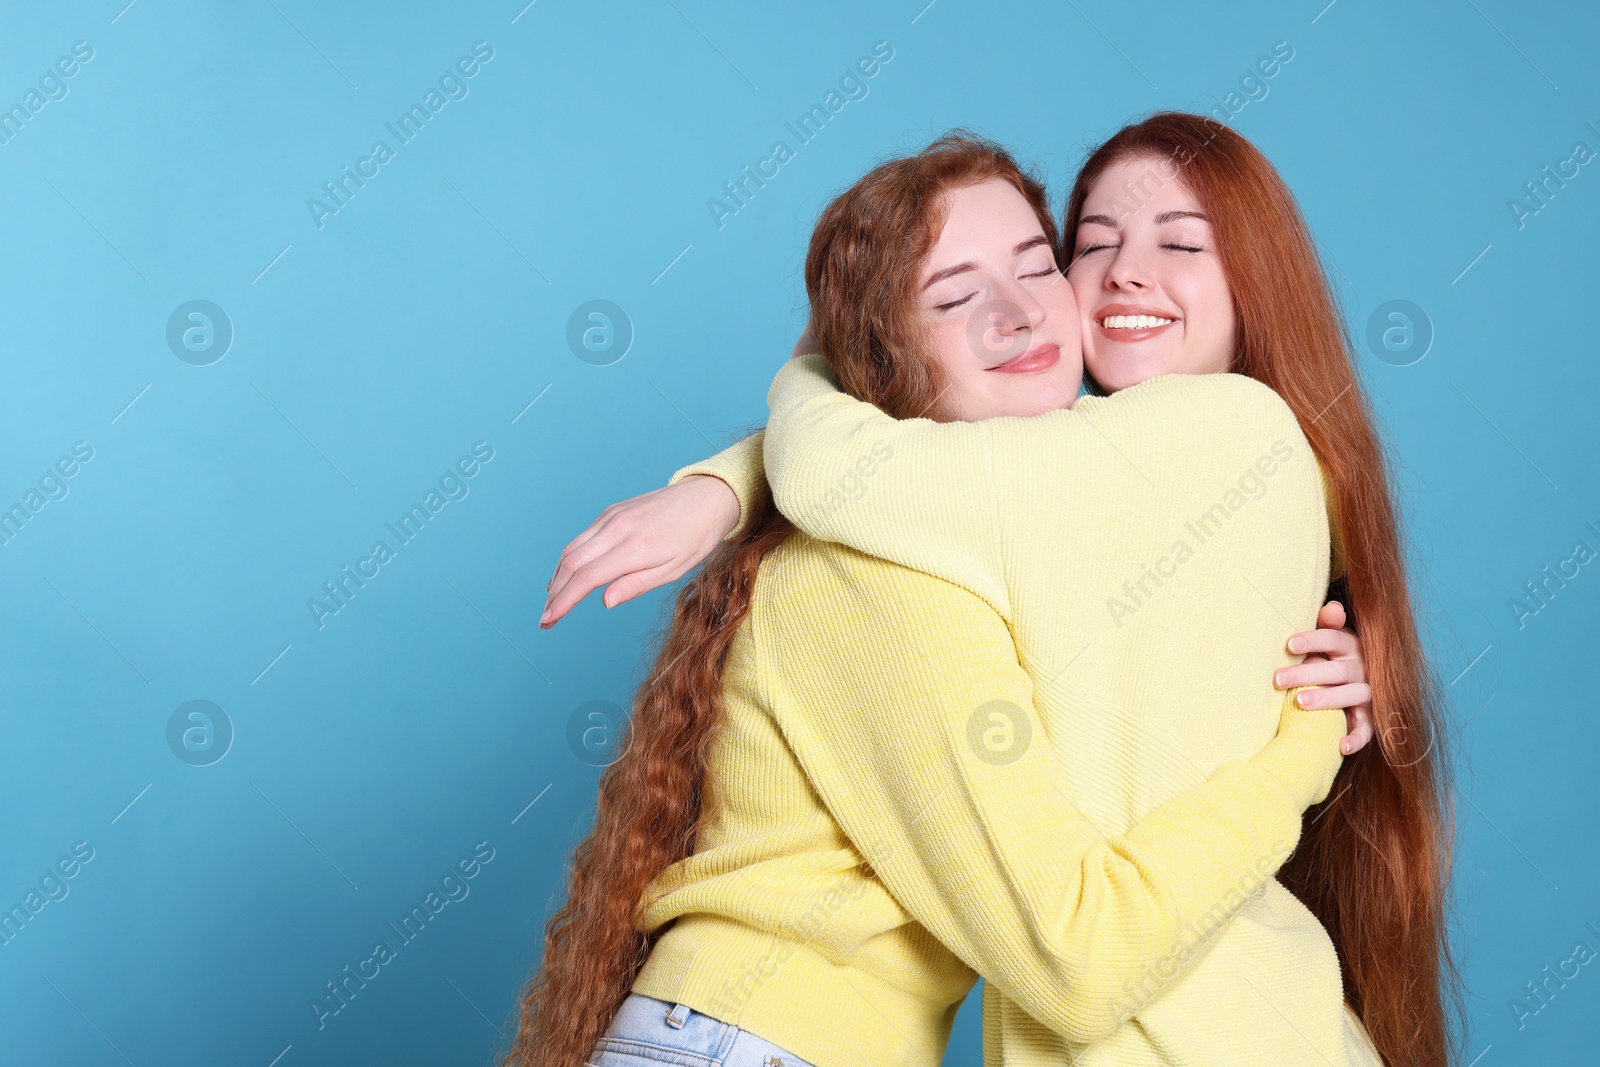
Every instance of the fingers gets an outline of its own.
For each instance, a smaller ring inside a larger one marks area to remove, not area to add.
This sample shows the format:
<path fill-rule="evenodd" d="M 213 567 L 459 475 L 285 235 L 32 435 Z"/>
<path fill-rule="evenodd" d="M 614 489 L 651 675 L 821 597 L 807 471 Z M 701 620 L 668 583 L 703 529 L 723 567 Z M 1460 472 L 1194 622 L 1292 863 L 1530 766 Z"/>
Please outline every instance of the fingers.
<path fill-rule="evenodd" d="M 653 549 L 639 536 L 631 505 L 642 499 L 638 497 L 607 507 L 593 524 L 564 548 L 547 590 L 546 606 L 540 620 L 542 627 L 559 620 L 574 605 L 595 589 L 631 571 L 655 564 L 657 560 L 647 558 Z"/>
<path fill-rule="evenodd" d="M 643 583 L 637 572 L 621 575 L 607 587 L 601 598 L 602 605 L 608 610 L 618 604 L 634 598 L 651 588 Z"/>
<path fill-rule="evenodd" d="M 1348 756 L 1366 746 L 1373 736 L 1374 730 L 1369 705 L 1363 705 L 1347 708 L 1347 735 L 1341 742 L 1340 751 Z"/>
<path fill-rule="evenodd" d="M 1296 696 L 1296 702 L 1300 707 L 1308 709 L 1331 708 L 1351 708 L 1370 703 L 1372 695 L 1370 687 L 1365 683 L 1351 683 L 1304 690 Z"/>
<path fill-rule="evenodd" d="M 540 621 L 542 626 L 561 618 L 569 608 L 590 591 L 594 586 L 579 591 L 574 588 L 573 580 L 580 568 L 587 564 L 580 558 L 579 551 L 570 546 L 564 550 L 557 567 L 547 588 L 547 597 Z M 589 543 L 591 552 L 596 545 L 591 537 Z M 560 610 L 553 610 L 558 604 Z"/>
<path fill-rule="evenodd" d="M 635 537 L 625 537 L 618 543 L 609 532 L 606 537 L 593 540 L 574 560 L 577 564 L 561 583 L 551 588 L 540 622 L 541 628 L 548 629 L 587 595 L 602 586 L 608 586 L 601 600 L 608 609 L 681 577 L 693 563 L 688 560 L 670 560 L 665 563 L 658 563 L 662 553 L 652 541 Z M 595 554 L 591 560 L 583 562 L 584 555 Z"/>
<path fill-rule="evenodd" d="M 1287 642 L 1288 651 L 1308 657 L 1302 663 L 1281 668 L 1274 672 L 1275 687 L 1286 689 L 1304 686 L 1318 686 L 1298 693 L 1295 701 L 1303 708 L 1344 708 L 1347 719 L 1347 733 L 1340 743 L 1340 752 L 1348 756 L 1364 748 L 1373 736 L 1371 710 L 1372 690 L 1365 680 L 1359 638 L 1347 627 L 1348 619 L 1344 606 L 1339 601 L 1329 601 L 1317 614 L 1317 629 L 1293 634 Z"/>
<path fill-rule="evenodd" d="M 574 570 L 594 554 L 595 545 L 590 543 L 607 526 L 612 513 L 612 508 L 608 507 L 599 517 L 563 548 L 559 556 L 556 570 L 547 584 L 547 594 L 555 587 L 565 584 Z"/>
<path fill-rule="evenodd" d="M 601 600 L 607 610 L 680 577 L 686 569 L 676 565 L 661 566 L 623 573 L 612 579 L 605 578 L 619 563 L 613 557 L 606 557 L 587 569 L 581 568 L 574 574 L 572 582 L 565 586 L 560 596 L 555 597 L 548 603 L 540 621 L 541 629 L 549 629 L 590 592 L 610 581 Z"/>
<path fill-rule="evenodd" d="M 1359 642 L 1355 634 L 1347 629 L 1336 629 L 1320 628 L 1315 630 L 1296 633 L 1289 638 L 1287 645 L 1289 651 L 1297 654 L 1322 653 L 1331 656 L 1352 656 L 1359 652 Z"/>
<path fill-rule="evenodd" d="M 605 551 L 586 562 L 578 563 L 565 577 L 554 584 L 547 598 L 546 606 L 540 620 L 541 627 L 546 628 L 561 618 L 575 605 L 596 588 L 607 584 L 639 568 L 643 562 L 625 546 Z"/>
<path fill-rule="evenodd" d="M 1299 664 L 1278 668 L 1273 675 L 1274 687 L 1284 689 L 1307 685 L 1338 685 L 1365 681 L 1352 668 L 1350 661 L 1331 660 L 1318 656 Z"/>
<path fill-rule="evenodd" d="M 664 565 L 625 574 L 610 584 L 602 598 L 602 603 L 608 609 L 676 579 L 687 569 L 674 565 Z"/>
<path fill-rule="evenodd" d="M 573 539 L 563 550 L 563 555 L 579 549 L 606 526 L 608 522 L 617 511 L 621 505 L 613 504 L 606 507 L 589 526 Z"/>

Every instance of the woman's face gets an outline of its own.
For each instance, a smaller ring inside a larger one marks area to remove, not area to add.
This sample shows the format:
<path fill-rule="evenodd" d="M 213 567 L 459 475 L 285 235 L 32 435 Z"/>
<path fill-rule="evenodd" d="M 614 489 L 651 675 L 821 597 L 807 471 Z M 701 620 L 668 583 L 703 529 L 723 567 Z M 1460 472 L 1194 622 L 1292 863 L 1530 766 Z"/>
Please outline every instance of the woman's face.
<path fill-rule="evenodd" d="M 1056 267 L 1053 250 L 1030 204 L 1012 184 L 997 178 L 946 193 L 947 216 L 939 237 L 922 268 L 918 297 L 934 354 L 949 384 L 937 403 L 953 419 L 970 421 L 998 416 L 1030 416 L 1071 406 L 1078 394 L 1082 372 L 1081 332 L 1072 288 Z"/>
<path fill-rule="evenodd" d="M 1139 156 L 1108 167 L 1092 185 L 1083 206 L 1068 274 L 1083 321 L 1083 361 L 1098 384 L 1112 392 L 1164 373 L 1223 373 L 1230 367 L 1235 347 L 1235 310 L 1210 225 L 1174 163 L 1152 156 Z"/>

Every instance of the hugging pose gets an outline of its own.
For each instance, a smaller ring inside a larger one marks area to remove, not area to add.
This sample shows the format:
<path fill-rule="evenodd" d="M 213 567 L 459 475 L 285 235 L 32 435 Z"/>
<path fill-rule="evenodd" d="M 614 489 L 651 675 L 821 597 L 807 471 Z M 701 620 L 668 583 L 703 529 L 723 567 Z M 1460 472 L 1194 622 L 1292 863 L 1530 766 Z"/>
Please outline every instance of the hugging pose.
<path fill-rule="evenodd" d="M 565 905 L 551 918 L 505 1065 L 933 1066 L 942 1058 L 956 1012 L 981 975 L 986 1065 L 1446 1065 L 1456 977 L 1444 933 L 1449 860 L 1440 703 L 1415 630 L 1389 478 L 1342 320 L 1294 199 L 1270 163 L 1239 134 L 1209 118 L 1165 111 L 1124 128 L 1089 155 L 1056 222 L 1041 184 L 1000 146 L 959 131 L 871 170 L 822 211 L 804 264 L 811 323 L 771 386 L 766 430 L 675 474 L 667 487 L 609 508 L 561 554 L 542 624 L 604 584 L 608 606 L 701 568 L 683 587 L 614 763 L 601 776 L 594 829 L 574 853 Z"/>

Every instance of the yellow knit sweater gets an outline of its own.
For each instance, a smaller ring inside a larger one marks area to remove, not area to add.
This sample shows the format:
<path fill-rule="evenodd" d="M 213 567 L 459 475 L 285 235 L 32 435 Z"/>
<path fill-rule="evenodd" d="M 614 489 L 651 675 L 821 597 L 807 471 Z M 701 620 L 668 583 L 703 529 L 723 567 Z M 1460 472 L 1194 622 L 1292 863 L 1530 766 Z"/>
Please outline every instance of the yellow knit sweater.
<path fill-rule="evenodd" d="M 1329 546 L 1321 476 L 1291 413 L 1268 388 L 1238 376 L 1169 376 L 1044 417 L 952 424 L 891 420 L 837 392 L 819 356 L 789 362 L 774 384 L 765 452 L 778 505 L 805 530 L 851 546 L 796 535 L 767 557 L 725 673 L 725 724 L 713 747 L 697 853 L 657 878 L 641 903 L 640 929 L 664 933 L 633 988 L 735 1022 L 822 1066 L 937 1063 L 961 998 L 984 975 L 986 1062 L 1004 1065 L 1377 1063 L 1359 1023 L 1343 1004 L 1337 962 L 1325 930 L 1271 875 L 1298 841 L 1301 811 L 1328 795 L 1344 713 L 1299 711 L 1269 684 L 1288 632 L 1311 626 L 1327 579 Z M 749 443 L 686 473 L 719 473 L 751 504 L 761 474 Z"/>

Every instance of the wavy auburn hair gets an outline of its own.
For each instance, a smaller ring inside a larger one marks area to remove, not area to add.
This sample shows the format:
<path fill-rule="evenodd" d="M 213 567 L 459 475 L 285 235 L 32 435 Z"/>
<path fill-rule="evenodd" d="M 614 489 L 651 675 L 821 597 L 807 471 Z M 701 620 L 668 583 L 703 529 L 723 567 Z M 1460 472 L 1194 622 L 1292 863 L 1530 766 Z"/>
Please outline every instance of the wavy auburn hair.
<path fill-rule="evenodd" d="M 1077 223 L 1094 182 L 1112 165 L 1143 159 L 1154 161 L 1156 182 L 1176 178 L 1192 193 L 1209 221 L 1236 312 L 1236 348 L 1231 371 L 1255 378 L 1275 390 L 1295 413 L 1332 491 L 1334 528 L 1344 553 L 1346 577 L 1334 584 L 1360 637 L 1372 693 L 1376 741 L 1345 760 L 1327 801 L 1306 813 L 1302 840 L 1276 877 L 1318 917 L 1338 950 L 1345 991 L 1388 1067 L 1445 1067 L 1454 1055 L 1446 1011 L 1462 1022 L 1461 978 L 1449 952 L 1446 920 L 1454 813 L 1447 801 L 1448 765 L 1441 747 L 1445 737 L 1439 684 L 1426 663 L 1413 616 L 1387 460 L 1373 426 L 1370 404 L 1355 368 L 1349 335 L 1296 200 L 1269 161 L 1244 137 L 1209 117 L 1161 111 L 1118 132 L 1088 156 L 1066 203 L 1059 263 L 1065 272 L 1076 246 Z M 1133 185 L 1121 206 L 1134 211 L 1140 185 Z"/>
<path fill-rule="evenodd" d="M 501 1067 L 580 1067 L 620 1007 L 660 932 L 645 934 L 635 925 L 653 878 L 694 852 L 708 751 L 722 717 L 722 672 L 730 644 L 748 612 L 760 562 L 795 529 L 768 501 L 736 537 L 719 548 L 677 596 L 672 621 L 649 676 L 636 692 L 621 756 L 602 773 L 593 830 L 573 854 L 565 905 L 548 920 L 541 968 L 521 992 L 517 1034 Z M 916 154 L 880 164 L 828 205 L 813 231 L 805 266 L 812 332 L 844 390 L 897 418 L 951 419 L 935 405 L 946 384 L 939 365 L 930 357 L 915 295 L 921 269 L 944 224 L 946 192 L 995 178 L 1010 182 L 1028 200 L 1053 246 L 1058 234 L 1042 184 L 997 144 L 958 131 L 938 139 Z"/>

